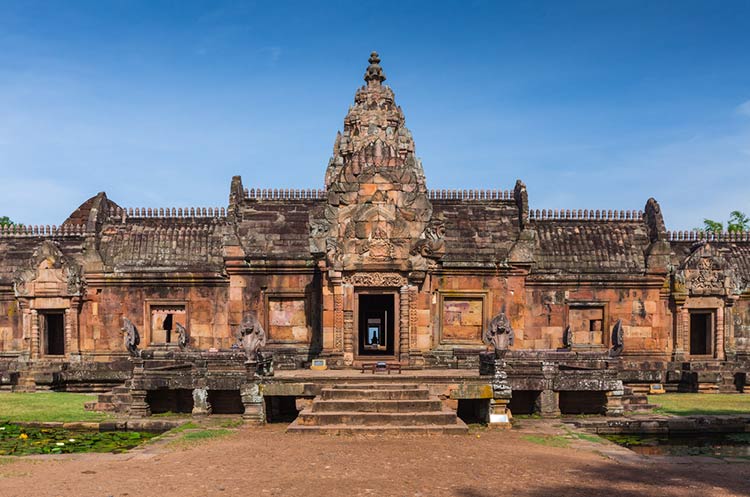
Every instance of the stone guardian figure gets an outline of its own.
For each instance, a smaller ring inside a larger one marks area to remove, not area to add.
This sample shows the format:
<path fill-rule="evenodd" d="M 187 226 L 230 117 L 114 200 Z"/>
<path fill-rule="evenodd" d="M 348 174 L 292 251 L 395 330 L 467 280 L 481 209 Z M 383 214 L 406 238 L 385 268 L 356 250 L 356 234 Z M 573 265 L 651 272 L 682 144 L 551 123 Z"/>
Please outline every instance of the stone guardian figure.
<path fill-rule="evenodd" d="M 267 339 L 266 334 L 255 315 L 249 314 L 244 317 L 240 327 L 240 336 L 239 338 L 240 344 L 244 350 L 248 362 L 256 362 L 260 363 L 264 360 L 260 348 L 266 345 Z"/>
<path fill-rule="evenodd" d="M 504 356 L 510 346 L 513 346 L 515 336 L 510 322 L 503 311 L 491 320 L 490 324 L 484 334 L 484 342 L 493 347 L 496 357 Z"/>
<path fill-rule="evenodd" d="M 138 345 L 140 344 L 140 337 L 135 325 L 127 318 L 123 316 L 123 325 L 122 330 L 124 333 L 124 344 L 129 353 L 133 357 L 139 357 Z"/>
<path fill-rule="evenodd" d="M 612 330 L 610 356 L 615 357 L 620 356 L 624 348 L 624 333 L 621 319 L 618 319 Z"/>

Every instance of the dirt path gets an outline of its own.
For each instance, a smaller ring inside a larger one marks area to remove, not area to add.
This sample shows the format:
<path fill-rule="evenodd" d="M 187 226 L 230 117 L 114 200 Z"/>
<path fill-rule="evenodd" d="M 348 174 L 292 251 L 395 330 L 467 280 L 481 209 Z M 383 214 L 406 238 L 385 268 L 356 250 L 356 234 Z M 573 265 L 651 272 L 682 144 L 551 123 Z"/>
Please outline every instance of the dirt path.
<path fill-rule="evenodd" d="M 628 464 L 606 458 L 595 451 L 595 444 L 580 443 L 567 448 L 551 447 L 528 441 L 529 428 L 507 432 L 485 431 L 466 436 L 402 437 L 347 437 L 288 435 L 283 432 L 284 426 L 276 425 L 263 428 L 244 428 L 227 437 L 189 446 L 160 446 L 129 454 L 85 454 L 24 459 L 0 465 L 0 497 L 45 497 L 68 496 L 85 497 L 130 496 L 137 497 L 276 496 L 449 496 L 466 497 L 525 496 L 532 497 L 599 496 L 615 497 L 658 496 L 750 496 L 750 464 L 707 463 L 687 464 Z"/>

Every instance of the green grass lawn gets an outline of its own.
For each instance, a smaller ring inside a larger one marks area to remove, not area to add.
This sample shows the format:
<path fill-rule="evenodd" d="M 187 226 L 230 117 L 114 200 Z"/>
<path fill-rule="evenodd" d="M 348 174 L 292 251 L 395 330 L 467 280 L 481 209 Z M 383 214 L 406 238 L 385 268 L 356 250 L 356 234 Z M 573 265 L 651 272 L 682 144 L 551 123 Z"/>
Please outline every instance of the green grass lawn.
<path fill-rule="evenodd" d="M 39 393 L 0 393 L 0 420 L 29 422 L 33 421 L 42 422 L 63 422 L 86 421 L 94 422 L 111 418 L 109 414 L 98 412 L 89 412 L 84 410 L 84 403 L 97 400 L 96 395 L 58 392 L 43 392 Z"/>
<path fill-rule="evenodd" d="M 750 395 L 738 394 L 708 394 L 686 393 L 669 393 L 671 394 L 653 395 L 648 396 L 649 403 L 659 405 L 653 412 L 664 414 L 679 415 L 712 415 L 735 414 L 750 414 Z"/>

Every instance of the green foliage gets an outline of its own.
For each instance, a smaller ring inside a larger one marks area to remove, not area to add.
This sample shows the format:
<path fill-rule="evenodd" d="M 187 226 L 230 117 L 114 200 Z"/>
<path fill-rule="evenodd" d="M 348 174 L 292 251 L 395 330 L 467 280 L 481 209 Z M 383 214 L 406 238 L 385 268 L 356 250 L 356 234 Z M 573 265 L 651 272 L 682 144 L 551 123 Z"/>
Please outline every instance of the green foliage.
<path fill-rule="evenodd" d="M 97 396 L 91 395 L 62 392 L 16 393 L 8 393 L 2 392 L 0 396 L 0 419 L 28 422 L 32 421 L 49 422 L 100 421 L 111 417 L 108 413 L 84 411 L 84 405 L 87 402 L 97 401 Z"/>
<path fill-rule="evenodd" d="M 698 231 L 702 231 L 714 233 L 723 233 L 723 223 L 719 222 L 709 219 L 704 219 L 704 223 L 702 228 L 698 228 Z"/>
<path fill-rule="evenodd" d="M 731 212 L 727 224 L 727 231 L 731 233 L 740 233 L 750 231 L 750 218 L 744 213 L 738 210 L 736 210 Z M 704 219 L 703 226 L 695 229 L 698 231 L 702 231 L 710 233 L 722 233 L 724 230 L 724 223 L 709 219 Z"/>
<path fill-rule="evenodd" d="M 728 231 L 732 233 L 740 233 L 750 231 L 750 219 L 747 215 L 740 211 L 731 211 L 728 224 Z"/>
<path fill-rule="evenodd" d="M 0 216 L 0 226 L 4 226 L 6 225 L 11 226 L 16 224 L 9 218 L 10 217 L 5 216 Z"/>
<path fill-rule="evenodd" d="M 570 439 L 563 436 L 555 435 L 526 435 L 522 438 L 529 442 L 550 447 L 567 448 L 570 443 Z"/>

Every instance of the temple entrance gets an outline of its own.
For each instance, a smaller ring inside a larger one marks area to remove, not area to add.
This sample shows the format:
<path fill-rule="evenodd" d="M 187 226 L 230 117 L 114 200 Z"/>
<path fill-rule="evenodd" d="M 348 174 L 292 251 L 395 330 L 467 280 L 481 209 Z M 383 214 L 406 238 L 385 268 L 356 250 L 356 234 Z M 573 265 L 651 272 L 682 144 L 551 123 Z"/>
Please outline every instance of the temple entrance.
<path fill-rule="evenodd" d="M 690 312 L 690 355 L 713 355 L 712 347 L 713 337 L 712 329 L 713 317 L 712 313 L 708 312 Z"/>
<path fill-rule="evenodd" d="M 395 352 L 395 296 L 391 294 L 359 294 L 358 299 L 358 356 L 393 356 Z"/>
<path fill-rule="evenodd" d="M 43 336 L 44 342 L 44 355 L 65 355 L 65 341 L 64 314 L 61 312 L 46 312 L 40 315 L 42 323 Z"/>

